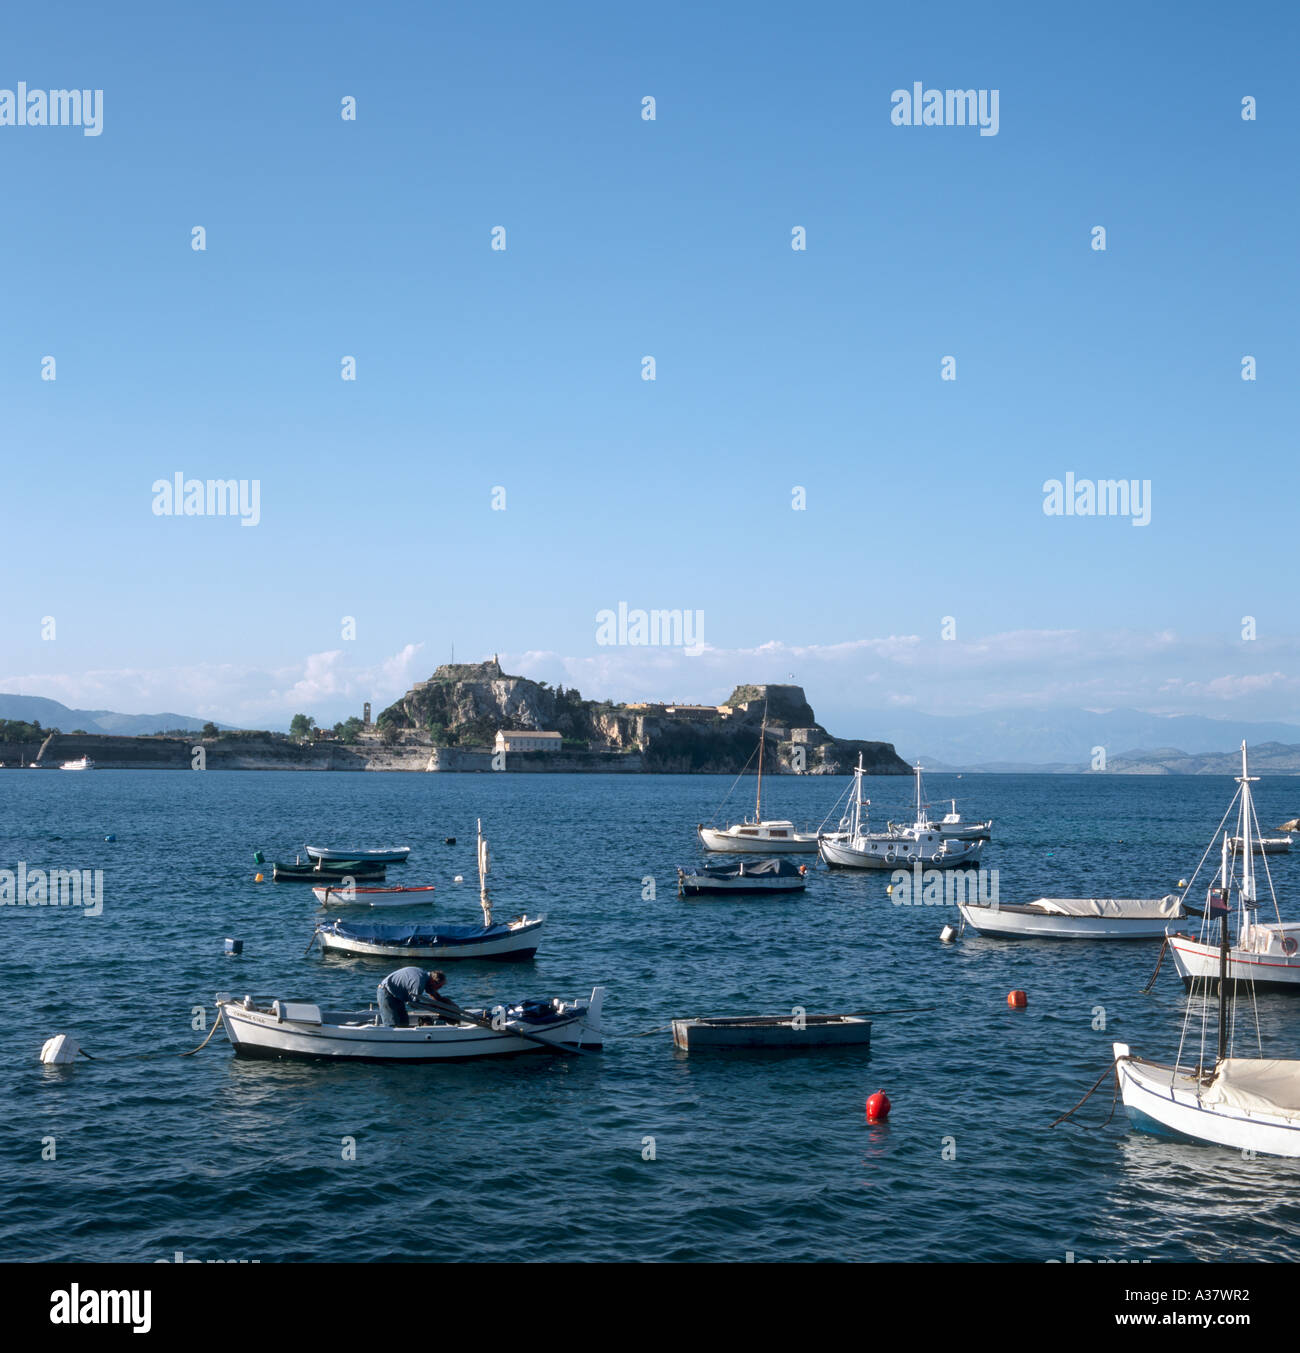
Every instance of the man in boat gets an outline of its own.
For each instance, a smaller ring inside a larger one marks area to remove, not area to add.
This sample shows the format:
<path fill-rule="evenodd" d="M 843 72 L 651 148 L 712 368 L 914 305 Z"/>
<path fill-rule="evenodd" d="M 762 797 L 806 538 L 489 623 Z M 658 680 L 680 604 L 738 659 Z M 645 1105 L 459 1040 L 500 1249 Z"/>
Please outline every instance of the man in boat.
<path fill-rule="evenodd" d="M 436 1008 L 444 1008 L 437 995 L 447 979 L 442 971 L 426 971 L 413 965 L 392 972 L 378 985 L 377 998 L 383 1025 L 394 1027 L 409 1027 L 407 1005 L 427 1003 Z"/>

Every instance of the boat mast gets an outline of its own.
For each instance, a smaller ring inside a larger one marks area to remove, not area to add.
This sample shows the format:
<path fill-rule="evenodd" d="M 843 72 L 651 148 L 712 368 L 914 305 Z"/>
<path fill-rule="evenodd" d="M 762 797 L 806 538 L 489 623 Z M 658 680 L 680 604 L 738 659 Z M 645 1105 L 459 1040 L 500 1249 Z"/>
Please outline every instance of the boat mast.
<path fill-rule="evenodd" d="M 487 843 L 482 834 L 481 819 L 477 819 L 477 858 L 480 886 L 480 901 L 486 926 L 491 926 L 492 922 L 491 904 L 487 887 L 487 875 L 490 870 L 490 864 Z"/>
<path fill-rule="evenodd" d="M 1219 896 L 1220 914 L 1220 965 L 1218 991 L 1217 1050 L 1216 1065 L 1225 1059 L 1227 1044 L 1227 1024 L 1226 1020 L 1227 1002 L 1229 942 L 1228 933 L 1229 882 L 1229 847 L 1226 831 L 1222 846 Z"/>
<path fill-rule="evenodd" d="M 756 806 L 755 823 L 762 822 L 761 805 L 761 799 L 763 764 L 763 757 L 765 738 L 767 706 L 765 701 L 764 712 L 760 736 Z"/>

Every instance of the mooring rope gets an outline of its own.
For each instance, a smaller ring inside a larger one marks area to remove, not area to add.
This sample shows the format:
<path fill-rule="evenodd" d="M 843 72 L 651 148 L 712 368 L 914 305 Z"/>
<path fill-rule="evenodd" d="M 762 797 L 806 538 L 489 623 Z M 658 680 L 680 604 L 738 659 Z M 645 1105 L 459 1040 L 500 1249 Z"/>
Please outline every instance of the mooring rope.
<path fill-rule="evenodd" d="M 1049 1126 L 1053 1128 L 1062 1122 L 1069 1120 L 1095 1092 L 1109 1074 L 1115 1073 L 1116 1097 L 1118 1093 L 1119 1081 L 1117 1071 L 1118 1057 L 1110 1065 L 1078 1103 L 1071 1109 L 1054 1120 Z M 1107 1126 L 1114 1114 L 1115 1100 L 1113 1096 L 1111 1114 L 1101 1126 Z"/>
<path fill-rule="evenodd" d="M 1166 936 L 1162 942 L 1155 968 L 1147 984 L 1141 989 L 1139 994 L 1149 994 L 1153 988 L 1156 981 L 1163 962 L 1164 957 L 1168 947 L 1168 937 Z"/>

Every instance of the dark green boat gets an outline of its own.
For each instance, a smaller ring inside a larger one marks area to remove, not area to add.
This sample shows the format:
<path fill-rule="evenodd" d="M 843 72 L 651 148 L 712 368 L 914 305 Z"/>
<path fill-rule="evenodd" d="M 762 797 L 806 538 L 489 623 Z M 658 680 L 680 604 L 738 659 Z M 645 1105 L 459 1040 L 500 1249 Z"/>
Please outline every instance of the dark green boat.
<path fill-rule="evenodd" d="M 386 865 L 358 862 L 331 862 L 328 867 L 304 863 L 273 863 L 273 882 L 296 881 L 324 884 L 338 883 L 349 877 L 357 882 L 377 882 L 386 880 Z"/>

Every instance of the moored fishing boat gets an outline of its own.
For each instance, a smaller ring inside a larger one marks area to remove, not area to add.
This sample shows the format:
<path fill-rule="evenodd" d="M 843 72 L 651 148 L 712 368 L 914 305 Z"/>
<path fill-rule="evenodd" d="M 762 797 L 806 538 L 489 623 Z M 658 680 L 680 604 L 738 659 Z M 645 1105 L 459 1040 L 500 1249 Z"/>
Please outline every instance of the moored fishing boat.
<path fill-rule="evenodd" d="M 422 1011 L 417 1005 L 409 1009 L 409 1027 L 383 1026 L 377 1009 L 331 1010 L 314 1003 L 276 1000 L 261 1005 L 248 996 L 236 1004 L 228 995 L 216 999 L 223 1027 L 237 1055 L 249 1057 L 315 1059 L 358 1062 L 422 1062 L 455 1061 L 542 1051 L 578 1052 L 602 1048 L 601 1012 L 605 988 L 597 985 L 587 1000 L 528 1000 L 491 1009 L 473 1009 L 453 1014 Z"/>
<path fill-rule="evenodd" d="M 886 870 L 906 869 L 918 865 L 927 868 L 960 868 L 978 864 L 985 842 L 981 840 L 966 841 L 946 838 L 936 830 L 911 828 L 896 832 L 872 833 L 867 830 L 866 809 L 870 804 L 862 795 L 863 767 L 861 754 L 854 778 L 852 805 L 838 832 L 821 834 L 818 839 L 819 854 L 829 867 Z"/>
<path fill-rule="evenodd" d="M 1171 894 L 1159 899 L 1113 899 L 1041 898 L 1027 904 L 957 902 L 964 924 L 980 935 L 1005 938 L 1088 939 L 1158 939 L 1163 937 L 1170 922 L 1185 917 L 1187 913 L 1179 896 Z"/>
<path fill-rule="evenodd" d="M 435 891 L 435 885 L 402 885 L 383 887 L 350 886 L 341 883 L 314 886 L 312 891 L 318 902 L 325 907 L 396 907 L 425 904 L 431 901 L 430 895 Z"/>
<path fill-rule="evenodd" d="M 385 958 L 488 959 L 500 961 L 523 961 L 535 955 L 544 918 L 522 916 L 514 920 L 485 925 L 459 924 L 445 925 L 426 921 L 407 925 L 358 923 L 334 920 L 317 924 L 316 934 L 324 950 L 350 954 Z"/>
<path fill-rule="evenodd" d="M 1120 1095 L 1133 1123 L 1143 1129 L 1258 1153 L 1289 1157 L 1300 1157 L 1300 1060 L 1264 1058 L 1257 1009 L 1253 1021 L 1258 1057 L 1233 1056 L 1236 1012 L 1243 992 L 1253 1006 L 1258 977 L 1249 970 L 1244 978 L 1234 977 L 1230 961 L 1229 917 L 1235 900 L 1242 932 L 1252 924 L 1248 918 L 1258 907 L 1252 837 L 1258 833 L 1247 763 L 1246 743 L 1242 743 L 1242 772 L 1233 802 L 1238 808 L 1238 832 L 1244 849 L 1231 851 L 1227 832 L 1222 837 L 1218 878 L 1209 883 L 1202 932 L 1202 947 L 1210 947 L 1217 931 L 1217 965 L 1206 972 L 1191 971 L 1193 1000 L 1188 1001 L 1178 1051 L 1172 1064 L 1155 1063 L 1135 1055 L 1127 1043 L 1114 1043 L 1113 1050 Z M 1207 1048 L 1211 1011 L 1215 1014 L 1214 1042 Z M 1191 1031 L 1195 1014 L 1201 1015 L 1199 1038 Z M 1208 848 L 1189 885 L 1189 891 L 1209 854 Z"/>
<path fill-rule="evenodd" d="M 983 822 L 965 823 L 956 808 L 955 799 L 949 799 L 950 811 L 936 821 L 931 818 L 929 803 L 924 799 L 922 775 L 922 768 L 918 762 L 913 768 L 915 779 L 915 819 L 911 824 L 887 822 L 888 833 L 900 839 L 916 836 L 925 832 L 936 832 L 943 838 L 961 841 L 987 841 L 991 837 L 992 818 Z"/>
<path fill-rule="evenodd" d="M 762 812 L 763 760 L 766 735 L 766 712 L 765 708 L 757 751 L 758 763 L 755 816 L 720 828 L 697 823 L 697 835 L 706 850 L 718 852 L 764 854 L 815 853 L 818 847 L 816 831 L 798 830 L 790 819 L 763 819 Z"/>
<path fill-rule="evenodd" d="M 312 846 L 308 845 L 305 850 L 310 859 L 327 862 L 331 864 L 356 863 L 386 864 L 406 862 L 412 849 L 408 846 L 377 848 L 357 848 L 353 849 Z"/>
<path fill-rule="evenodd" d="M 291 864 L 276 862 L 272 864 L 272 877 L 274 882 L 292 881 L 342 883 L 346 880 L 380 882 L 386 878 L 386 866 L 382 864 L 356 864 L 328 866 L 297 863 Z"/>
<path fill-rule="evenodd" d="M 806 887 L 807 866 L 794 864 L 781 858 L 771 858 L 756 862 L 740 862 L 733 864 L 707 864 L 698 869 L 678 868 L 678 896 L 705 896 L 709 897 L 784 894 L 803 891 Z"/>
<path fill-rule="evenodd" d="M 863 1046 L 870 1043 L 872 1020 L 856 1014 L 796 1014 L 788 1016 L 759 1016 L 709 1017 L 671 1020 L 675 1047 L 685 1051 L 708 1049 L 793 1049 L 823 1047 Z"/>

